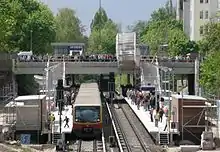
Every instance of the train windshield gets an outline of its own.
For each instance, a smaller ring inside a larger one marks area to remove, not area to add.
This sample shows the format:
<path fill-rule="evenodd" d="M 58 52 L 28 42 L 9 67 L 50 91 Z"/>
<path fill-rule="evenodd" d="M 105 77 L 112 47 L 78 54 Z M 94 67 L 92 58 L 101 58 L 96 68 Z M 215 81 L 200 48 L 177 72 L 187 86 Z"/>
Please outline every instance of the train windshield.
<path fill-rule="evenodd" d="M 155 91 L 155 87 L 151 86 L 148 86 L 144 87 L 146 86 L 140 88 L 142 89 L 140 90 L 145 91 Z"/>
<path fill-rule="evenodd" d="M 79 107 L 75 107 L 75 120 L 78 122 L 99 122 L 100 120 L 100 107 L 98 106 L 83 106 Z"/>

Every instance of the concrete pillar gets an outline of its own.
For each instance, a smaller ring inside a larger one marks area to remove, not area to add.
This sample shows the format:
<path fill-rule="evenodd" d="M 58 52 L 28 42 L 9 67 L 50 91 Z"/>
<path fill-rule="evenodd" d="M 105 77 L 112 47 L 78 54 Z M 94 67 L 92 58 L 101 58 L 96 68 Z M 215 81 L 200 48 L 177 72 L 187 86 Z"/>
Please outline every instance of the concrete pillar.
<path fill-rule="evenodd" d="M 66 85 L 69 86 L 70 84 L 70 76 L 68 75 L 65 76 L 66 80 Z"/>
<path fill-rule="evenodd" d="M 71 76 L 72 85 L 76 84 L 75 83 L 75 75 L 73 73 Z"/>
<path fill-rule="evenodd" d="M 136 77 L 134 73 L 133 75 L 133 85 L 135 88 L 136 84 Z"/>
<path fill-rule="evenodd" d="M 199 88 L 200 88 L 199 84 L 199 80 L 200 68 L 200 64 L 198 56 L 195 61 L 195 82 L 194 80 L 195 86 L 195 95 L 199 96 L 200 95 L 201 97 L 201 93 Z"/>
<path fill-rule="evenodd" d="M 129 74 L 127 74 L 127 84 L 131 84 L 131 79 L 130 81 L 131 75 Z"/>
<path fill-rule="evenodd" d="M 114 98 L 115 84 L 115 76 L 114 72 L 110 72 L 109 75 L 109 80 L 108 89 L 110 93 L 110 98 L 113 99 Z"/>
<path fill-rule="evenodd" d="M 194 88 L 195 84 L 195 78 L 194 74 L 189 74 L 187 75 L 188 79 L 188 89 L 189 95 L 195 95 L 195 86 Z"/>

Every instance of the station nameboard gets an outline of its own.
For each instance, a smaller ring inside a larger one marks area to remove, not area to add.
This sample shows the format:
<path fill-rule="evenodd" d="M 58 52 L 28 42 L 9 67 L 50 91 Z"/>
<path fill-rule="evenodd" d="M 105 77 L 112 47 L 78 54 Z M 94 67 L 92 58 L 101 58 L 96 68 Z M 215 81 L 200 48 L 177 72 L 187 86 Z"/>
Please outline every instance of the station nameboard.
<path fill-rule="evenodd" d="M 77 52 L 75 53 L 83 52 L 84 50 L 84 48 L 85 44 L 83 43 L 53 43 L 51 44 L 54 51 L 54 54 L 70 54 L 70 52 Z"/>

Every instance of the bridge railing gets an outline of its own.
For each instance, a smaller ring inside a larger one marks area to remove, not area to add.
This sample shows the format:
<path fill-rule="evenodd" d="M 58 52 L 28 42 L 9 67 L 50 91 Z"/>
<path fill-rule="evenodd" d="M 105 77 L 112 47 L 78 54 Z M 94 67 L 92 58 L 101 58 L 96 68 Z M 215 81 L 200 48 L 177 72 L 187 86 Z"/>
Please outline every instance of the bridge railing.
<path fill-rule="evenodd" d="M 50 62 L 64 62 L 62 61 L 69 62 L 117 62 L 117 60 L 115 58 L 111 59 L 82 59 L 66 58 L 52 58 L 51 57 Z M 16 59 L 16 62 L 48 62 L 48 59 L 46 58 L 44 59 L 34 59 L 26 60 Z"/>
<path fill-rule="evenodd" d="M 154 58 L 154 61 L 153 62 L 156 62 L 156 61 L 161 62 L 195 62 L 195 59 L 189 58 L 176 59 L 174 58 L 155 58 L 155 60 L 154 57 L 150 56 L 141 56 L 141 61 L 150 62 L 152 62 L 152 61 Z"/>
<path fill-rule="evenodd" d="M 88 62 L 82 61 L 84 62 L 65 62 L 67 68 L 68 67 L 74 67 L 78 66 L 83 67 L 117 67 L 117 62 L 96 62 L 92 61 Z M 14 68 L 19 68 L 17 67 L 22 68 L 40 68 L 45 67 L 46 69 L 46 61 L 44 62 L 17 62 L 15 59 L 13 66 L 14 64 Z M 55 61 L 50 63 L 53 65 L 54 64 L 57 64 L 58 61 Z"/>

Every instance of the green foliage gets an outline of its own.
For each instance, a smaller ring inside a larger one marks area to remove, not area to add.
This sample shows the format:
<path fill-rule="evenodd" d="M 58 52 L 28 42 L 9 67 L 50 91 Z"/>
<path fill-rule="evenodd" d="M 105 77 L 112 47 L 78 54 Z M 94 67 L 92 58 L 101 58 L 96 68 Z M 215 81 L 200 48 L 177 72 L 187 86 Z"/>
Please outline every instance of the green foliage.
<path fill-rule="evenodd" d="M 203 38 L 200 43 L 201 51 L 204 53 L 212 51 L 218 51 L 220 47 L 220 36 L 219 38 L 220 32 L 220 23 L 211 23 L 206 25 L 206 29 L 207 29 L 203 36 Z"/>
<path fill-rule="evenodd" d="M 88 49 L 89 53 L 106 53 L 115 54 L 115 42 L 116 42 L 115 38 L 118 31 L 118 29 L 117 25 L 108 18 L 107 15 L 103 9 L 100 10 L 96 14 L 91 24 L 91 33 L 88 42 Z"/>
<path fill-rule="evenodd" d="M 72 9 L 66 8 L 62 8 L 64 9 L 60 9 L 58 14 L 57 15 L 55 19 L 56 23 L 56 42 L 85 42 L 86 40 L 82 33 L 84 31 L 84 27 L 81 25 L 81 21 L 79 19 L 76 15 L 75 11 Z"/>
<path fill-rule="evenodd" d="M 220 32 L 220 23 L 211 23 L 207 25 L 207 31 L 204 35 L 203 39 L 200 41 L 200 45 L 201 55 L 202 53 L 205 57 L 203 64 L 202 62 L 201 71 L 201 77 L 200 81 L 202 86 L 211 93 L 216 94 L 216 95 L 219 94 L 220 76 L 220 71 L 218 67 L 220 66 L 220 52 L 219 54 L 220 48 L 220 40 L 219 36 Z"/>
<path fill-rule="evenodd" d="M 115 87 L 117 91 L 120 91 L 120 85 L 127 85 L 127 74 L 121 74 L 121 78 L 120 79 L 120 74 L 116 75 L 115 76 L 115 84 L 116 86 Z M 131 84 L 133 84 L 133 79 L 132 74 L 130 78 Z"/>
<path fill-rule="evenodd" d="M 109 20 L 110 22 L 110 20 L 107 15 L 107 14 L 103 8 L 100 8 L 96 13 L 94 17 L 90 26 L 91 31 L 96 30 L 103 29 L 105 25 Z"/>
<path fill-rule="evenodd" d="M 52 12 L 44 5 L 34 0 L 2 0 L 0 4 L 0 22 L 1 20 L 0 27 L 0 34 L 1 32 L 0 41 L 1 41 L 0 45 L 2 49 L 1 51 L 7 51 L 9 52 L 15 50 L 26 50 L 24 51 L 30 50 L 31 40 L 32 36 L 33 48 L 33 53 L 40 53 L 44 54 L 48 51 L 48 47 L 54 39 L 55 33 L 54 22 L 54 18 Z"/>
<path fill-rule="evenodd" d="M 141 39 L 140 39 L 143 35 L 143 34 L 146 29 L 148 22 L 144 21 L 138 21 L 137 23 L 131 26 L 128 26 L 128 30 L 132 32 L 136 32 L 137 38 L 137 43 L 140 43 L 141 41 Z"/>
<path fill-rule="evenodd" d="M 216 52 L 210 53 L 206 58 L 204 62 L 201 67 L 201 77 L 200 81 L 203 87 L 211 93 L 217 94 L 220 90 L 219 91 L 220 79 L 220 69 L 218 68 L 220 65 L 220 52 L 218 51 Z"/>
<path fill-rule="evenodd" d="M 115 52 L 115 39 L 117 32 L 117 26 L 112 22 L 108 21 L 105 25 L 101 30 L 93 30 L 89 38 L 89 52 L 94 53 L 107 53 L 114 54 Z M 102 50 L 101 52 L 99 51 Z"/>
<path fill-rule="evenodd" d="M 183 30 L 183 25 L 182 21 L 177 21 L 175 18 L 175 10 L 172 6 L 172 2 L 166 2 L 168 3 L 164 7 L 160 8 L 152 13 L 150 21 L 147 23 L 145 28 L 142 28 L 142 30 L 141 34 L 139 34 L 141 41 L 142 42 L 147 44 L 150 46 L 151 54 L 153 54 L 158 53 L 158 52 L 164 44 L 168 44 L 168 48 L 165 53 L 171 55 L 169 56 L 184 55 L 191 52 L 197 52 L 199 48 L 197 44 L 193 41 L 189 41 L 189 39 L 186 35 Z"/>
<path fill-rule="evenodd" d="M 182 23 L 173 19 L 168 19 L 166 20 L 153 21 L 149 22 L 148 26 L 146 29 L 145 34 L 143 34 L 141 38 L 142 42 L 147 43 L 150 47 L 152 55 L 153 54 L 159 50 L 160 45 L 168 44 L 168 54 L 172 55 L 173 56 L 178 55 L 183 53 L 182 51 L 181 53 L 180 47 L 185 46 L 186 46 L 186 43 L 188 43 L 188 39 L 187 37 L 180 27 L 182 27 Z"/>

